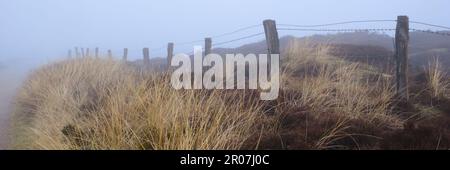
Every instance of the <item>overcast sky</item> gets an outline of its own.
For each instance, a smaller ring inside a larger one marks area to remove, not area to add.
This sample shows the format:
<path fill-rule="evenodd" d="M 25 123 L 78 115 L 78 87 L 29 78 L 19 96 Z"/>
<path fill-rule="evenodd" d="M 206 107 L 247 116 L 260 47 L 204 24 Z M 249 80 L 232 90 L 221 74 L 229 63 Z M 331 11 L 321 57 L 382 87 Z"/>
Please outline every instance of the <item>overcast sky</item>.
<path fill-rule="evenodd" d="M 422 21 L 442 25 L 450 25 L 450 1 L 445 0 L 322 0 L 179 0 L 35 0 L 0 0 L 0 62 L 12 58 L 31 58 L 45 60 L 60 56 L 66 56 L 67 50 L 75 46 L 95 48 L 99 46 L 103 53 L 108 49 L 112 49 L 115 55 L 121 55 L 123 47 L 128 47 L 133 59 L 140 58 L 142 47 L 148 47 L 152 49 L 164 46 L 169 42 L 183 42 L 201 39 L 208 36 L 216 35 L 250 25 L 259 24 L 265 19 L 275 19 L 277 23 L 294 24 L 318 24 L 354 20 L 379 19 L 396 19 L 396 15 L 409 15 L 411 20 Z M 212 40 L 218 42 L 263 31 L 262 26 L 236 35 Z M 193 46 L 179 46 L 175 43 L 176 52 L 182 52 L 190 50 Z M 252 41 L 260 40 L 264 37 L 257 37 L 244 41 L 228 45 L 232 47 Z M 151 57 L 164 55 L 166 49 L 151 51 Z M 382 27 L 395 28 L 395 23 L 371 25 L 369 27 Z M 368 27 L 369 25 L 355 25 L 341 26 L 342 28 L 353 27 Z M 313 34 L 311 33 L 296 33 L 296 35 Z M 290 34 L 283 31 L 282 35 Z"/>

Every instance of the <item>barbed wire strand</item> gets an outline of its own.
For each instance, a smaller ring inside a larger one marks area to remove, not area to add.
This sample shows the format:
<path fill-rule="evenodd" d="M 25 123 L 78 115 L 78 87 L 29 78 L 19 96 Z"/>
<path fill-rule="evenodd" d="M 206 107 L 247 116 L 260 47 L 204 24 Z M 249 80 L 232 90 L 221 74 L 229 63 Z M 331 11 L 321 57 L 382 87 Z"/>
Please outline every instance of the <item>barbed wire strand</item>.
<path fill-rule="evenodd" d="M 300 27 L 306 28 L 315 27 L 319 27 L 332 26 L 348 24 L 357 23 L 363 23 L 380 22 L 395 22 L 398 20 L 360 20 L 358 21 L 350 21 L 340 22 L 324 24 L 310 25 L 306 25 L 288 24 L 276 24 L 279 26 L 283 26 Z"/>
<path fill-rule="evenodd" d="M 450 36 L 450 32 L 445 32 L 433 31 L 429 30 L 417 29 L 410 29 L 410 31 L 413 31 L 426 33 L 445 36 Z"/>
<path fill-rule="evenodd" d="M 210 36 L 210 38 L 218 38 L 226 36 L 231 35 L 247 30 L 258 27 L 260 27 L 263 25 L 261 24 L 254 24 L 256 25 L 252 25 L 237 29 L 233 31 L 226 33 L 215 35 L 214 36 Z"/>
<path fill-rule="evenodd" d="M 158 48 L 154 48 L 150 50 L 153 52 L 158 51 L 166 48 L 166 46 L 162 46 Z"/>
<path fill-rule="evenodd" d="M 390 31 L 394 31 L 397 29 L 383 28 L 378 28 L 360 29 L 310 29 L 292 28 L 278 28 L 278 30 L 285 31 L 308 31 L 325 32 L 377 32 Z"/>
<path fill-rule="evenodd" d="M 428 26 L 439 28 L 450 30 L 450 27 L 438 25 L 428 23 L 416 21 L 410 21 L 410 23 L 418 24 Z"/>
<path fill-rule="evenodd" d="M 264 32 L 260 32 L 260 33 L 253 34 L 239 38 L 227 41 L 216 43 L 212 45 L 216 47 L 218 46 L 226 44 L 233 42 L 238 41 L 245 39 L 246 39 L 258 36 L 264 34 Z"/>
<path fill-rule="evenodd" d="M 395 31 L 396 29 L 377 28 L 361 29 L 299 29 L 302 28 L 306 28 L 321 27 L 341 25 L 357 23 L 363 23 L 386 22 L 397 22 L 397 20 L 359 20 L 357 21 L 350 21 L 331 23 L 326 24 L 308 25 L 286 24 L 277 24 L 277 26 L 298 27 L 296 28 L 278 28 L 278 30 L 285 31 L 306 31 L 329 32 L 367 32 L 371 31 L 375 32 L 390 31 Z M 209 38 L 219 38 L 235 34 L 243 31 L 262 26 L 262 24 L 256 24 L 237 29 L 233 31 L 212 36 Z M 265 33 L 258 33 L 239 38 L 217 43 L 213 44 L 214 46 L 218 46 L 229 43 L 253 37 L 260 35 Z M 423 25 L 450 30 L 450 27 L 416 21 L 410 21 L 410 23 Z M 417 29 L 411 29 L 409 30 L 428 33 L 439 35 L 450 36 L 450 33 L 446 33 L 434 31 Z M 203 39 L 195 40 L 191 41 L 175 43 L 178 46 L 190 45 L 191 44 L 200 43 L 204 41 Z M 162 50 L 166 47 L 164 45 L 163 47 L 152 49 L 152 51 Z"/>
<path fill-rule="evenodd" d="M 258 27 L 262 26 L 262 24 L 256 24 L 254 25 L 246 26 L 235 30 L 233 31 L 220 34 L 212 36 L 209 37 L 211 38 L 218 38 L 227 36 L 231 35 L 247 30 Z M 173 43 L 176 44 L 178 46 L 191 45 L 196 43 L 200 43 L 204 42 L 204 39 L 197 39 L 199 40 L 195 40 L 183 42 L 177 42 Z M 166 47 L 162 47 L 160 48 L 155 48 L 154 51 L 160 50 Z"/>

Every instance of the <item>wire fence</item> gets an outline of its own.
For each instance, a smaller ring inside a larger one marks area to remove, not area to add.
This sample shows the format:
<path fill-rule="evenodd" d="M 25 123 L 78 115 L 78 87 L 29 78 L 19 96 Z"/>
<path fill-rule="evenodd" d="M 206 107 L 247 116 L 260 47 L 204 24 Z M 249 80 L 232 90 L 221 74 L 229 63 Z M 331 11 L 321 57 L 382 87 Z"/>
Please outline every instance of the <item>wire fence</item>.
<path fill-rule="evenodd" d="M 283 31 L 290 32 L 288 31 L 307 32 L 349 33 L 354 32 L 379 32 L 383 33 L 388 32 L 392 32 L 398 30 L 395 28 L 339 28 L 346 25 L 354 24 L 375 23 L 396 23 L 398 20 L 356 20 L 354 21 L 348 21 L 329 23 L 309 25 L 304 25 L 294 24 L 288 23 L 276 24 L 278 31 Z M 225 45 L 244 40 L 261 36 L 265 34 L 265 32 L 255 32 L 251 33 L 250 30 L 257 28 L 261 28 L 264 26 L 261 24 L 255 24 L 242 27 L 231 31 L 218 34 L 211 36 L 205 36 L 215 40 L 218 39 L 224 39 L 225 37 L 229 37 L 240 34 L 245 31 L 249 31 L 249 33 L 221 41 L 211 44 L 215 48 L 222 47 Z M 446 26 L 417 21 L 408 21 L 411 25 L 409 30 L 413 32 L 419 32 L 448 37 L 450 36 L 450 27 Z M 206 39 L 198 39 L 182 42 L 174 42 L 175 46 L 180 46 L 193 45 L 203 43 Z M 166 44 L 159 47 L 153 48 L 149 51 L 156 52 L 161 51 L 167 48 Z M 415 27 L 415 25 L 426 26 L 429 29 L 420 29 Z M 430 28 L 439 29 L 441 30 L 433 30 Z M 193 54 L 191 52 L 187 54 Z"/>
<path fill-rule="evenodd" d="M 292 31 L 315 32 L 333 32 L 337 33 L 354 32 L 389 32 L 396 31 L 396 28 L 323 28 L 326 27 L 339 26 L 352 24 L 373 23 L 396 23 L 398 20 L 358 20 L 354 21 L 349 21 L 339 22 L 320 24 L 310 25 L 288 24 L 284 23 L 280 24 L 277 24 L 277 30 L 282 31 Z M 450 31 L 450 27 L 423 22 L 415 21 L 410 21 L 410 23 L 435 28 L 443 29 L 445 30 L 436 31 L 424 29 L 410 28 L 410 31 L 427 33 L 437 35 L 450 36 L 450 32 L 446 32 L 445 29 Z M 237 38 L 227 40 L 211 44 L 216 48 L 224 45 L 243 40 L 264 35 L 264 32 L 257 32 L 259 33 L 241 35 Z M 228 32 L 220 34 L 214 36 L 210 36 L 210 38 L 221 38 L 237 34 L 241 32 L 249 30 L 255 28 L 262 27 L 262 24 L 254 24 L 256 25 L 251 25 L 240 28 L 233 31 Z M 204 40 L 196 40 L 179 43 L 174 43 L 179 46 L 196 44 L 204 42 Z M 165 47 L 159 48 L 164 49 Z"/>

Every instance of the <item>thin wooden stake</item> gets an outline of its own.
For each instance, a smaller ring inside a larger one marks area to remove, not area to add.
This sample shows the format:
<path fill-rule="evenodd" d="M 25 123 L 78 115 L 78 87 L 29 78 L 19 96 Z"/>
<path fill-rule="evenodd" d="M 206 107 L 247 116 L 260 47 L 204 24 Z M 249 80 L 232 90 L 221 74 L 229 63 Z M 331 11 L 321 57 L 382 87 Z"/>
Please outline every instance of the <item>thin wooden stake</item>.
<path fill-rule="evenodd" d="M 79 57 L 80 55 L 78 47 L 75 47 L 75 53 L 76 57 Z"/>
<path fill-rule="evenodd" d="M 128 55 L 128 48 L 124 48 L 123 60 L 126 61 L 127 61 Z"/>
<path fill-rule="evenodd" d="M 263 23 L 268 51 L 268 66 L 267 70 L 269 72 L 266 74 L 270 74 L 271 67 L 270 62 L 271 64 L 271 54 L 280 54 L 280 46 L 278 34 L 276 26 L 276 22 L 273 20 L 264 20 Z M 268 101 L 264 109 L 265 109 L 267 114 L 275 114 L 276 112 L 276 107 L 278 104 L 278 100 L 271 100 L 273 101 Z M 273 79 L 273 77 L 270 78 Z"/>
<path fill-rule="evenodd" d="M 149 48 L 144 48 L 143 51 L 143 61 L 144 67 L 148 67 L 150 63 Z"/>
<path fill-rule="evenodd" d="M 398 16 L 397 23 L 397 25 L 395 37 L 395 47 L 396 75 L 396 87 L 397 95 L 402 99 L 406 101 L 410 100 L 409 99 L 408 78 L 408 54 L 409 32 L 409 18 L 406 16 Z"/>
<path fill-rule="evenodd" d="M 84 48 L 81 48 L 81 52 L 83 59 L 85 57 L 85 53 Z"/>
<path fill-rule="evenodd" d="M 114 57 L 112 55 L 112 51 L 110 50 L 108 50 L 108 57 L 110 58 Z"/>
<path fill-rule="evenodd" d="M 72 50 L 68 50 L 68 58 L 72 58 Z"/>
<path fill-rule="evenodd" d="M 97 46 L 95 49 L 95 57 L 98 58 L 99 56 L 99 48 Z"/>
<path fill-rule="evenodd" d="M 168 43 L 167 52 L 167 68 L 170 69 L 171 62 L 173 57 L 174 45 L 174 43 Z"/>
<path fill-rule="evenodd" d="M 208 56 L 206 55 L 211 54 L 212 50 L 212 39 L 208 37 L 209 38 L 205 38 L 205 56 Z"/>
<path fill-rule="evenodd" d="M 86 57 L 90 57 L 90 49 L 88 47 L 86 50 Z"/>

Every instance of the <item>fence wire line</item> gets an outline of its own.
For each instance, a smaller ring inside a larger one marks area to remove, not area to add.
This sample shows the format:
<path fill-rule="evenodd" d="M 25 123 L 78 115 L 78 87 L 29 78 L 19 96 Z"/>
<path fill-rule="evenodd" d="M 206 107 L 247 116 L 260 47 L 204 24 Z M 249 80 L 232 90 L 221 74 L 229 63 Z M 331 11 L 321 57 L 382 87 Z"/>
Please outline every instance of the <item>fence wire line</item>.
<path fill-rule="evenodd" d="M 397 20 L 357 20 L 355 21 L 349 21 L 332 23 L 312 25 L 283 24 L 277 24 L 277 26 L 294 27 L 296 28 L 278 28 L 278 30 L 285 31 L 306 31 L 329 32 L 378 32 L 391 31 L 395 31 L 396 29 L 377 28 L 361 29 L 305 29 L 308 28 L 321 27 L 341 25 L 357 23 L 363 23 L 386 22 L 397 22 Z M 233 31 L 221 34 L 210 36 L 210 38 L 219 38 L 235 34 L 243 31 L 262 26 L 262 24 L 256 24 L 237 29 Z M 253 37 L 263 34 L 264 33 L 259 33 L 239 38 L 217 43 L 213 44 L 215 46 L 221 45 Z M 410 23 L 417 24 L 439 28 L 450 30 L 450 27 L 433 24 L 423 22 L 415 21 L 410 21 Z M 450 33 L 434 31 L 415 29 L 411 29 L 409 30 L 428 33 L 439 35 L 450 36 Z M 190 44 L 201 43 L 205 40 L 201 39 L 197 40 L 175 43 L 177 46 L 192 45 Z M 157 51 L 166 48 L 164 45 L 163 47 L 153 49 L 150 51 Z"/>
<path fill-rule="evenodd" d="M 262 26 L 262 24 L 254 24 L 256 25 L 252 25 L 240 28 L 233 31 L 220 34 L 219 34 L 212 36 L 208 36 L 211 38 L 219 38 L 235 34 L 243 31 Z M 204 42 L 204 39 L 197 39 L 199 40 L 195 40 L 183 42 L 177 42 L 173 43 L 176 44 L 178 46 L 191 45 L 196 43 L 200 43 Z M 162 47 L 153 49 L 152 50 L 152 51 L 156 51 L 161 50 L 165 48 L 165 46 Z"/>
<path fill-rule="evenodd" d="M 395 22 L 398 20 L 362 20 L 358 21 L 350 21 L 340 22 L 324 24 L 312 25 L 306 25 L 288 24 L 276 24 L 279 26 L 285 26 L 298 27 L 303 28 L 320 27 L 333 26 L 340 25 L 356 23 L 363 23 L 380 22 Z"/>
<path fill-rule="evenodd" d="M 162 46 L 158 48 L 154 48 L 150 50 L 153 52 L 158 51 L 166 48 L 166 46 Z"/>
<path fill-rule="evenodd" d="M 392 28 L 378 28 L 358 29 L 311 29 L 291 28 L 285 28 L 281 27 L 276 30 L 285 31 L 307 31 L 328 32 L 379 32 L 392 31 L 396 31 L 396 29 Z M 213 44 L 213 46 L 218 46 L 226 44 L 237 41 L 254 37 L 264 34 L 264 32 L 259 32 L 261 33 L 253 34 L 235 39 L 217 43 Z M 417 29 L 412 28 L 410 31 L 414 31 L 427 33 L 439 35 L 450 36 L 450 33 L 427 30 Z M 187 45 L 188 43 L 192 43 L 203 42 L 203 40 L 196 40 L 198 41 L 193 41 L 185 43 L 177 44 L 180 45 Z M 161 46 L 163 47 L 152 49 L 152 51 L 154 51 L 161 50 L 166 48 L 165 46 Z M 241 30 L 250 28 L 251 27 L 247 27 L 245 28 L 239 30 Z"/>
<path fill-rule="evenodd" d="M 212 44 L 212 45 L 217 47 L 218 46 L 226 44 L 237 41 L 240 41 L 241 40 L 250 38 L 255 37 L 266 33 L 262 32 L 259 32 L 261 33 L 258 33 L 250 35 L 235 39 L 227 41 L 216 43 Z"/>
<path fill-rule="evenodd" d="M 410 31 L 413 31 L 426 33 L 433 34 L 437 35 L 450 36 L 450 32 L 445 32 L 433 31 L 429 30 L 417 29 L 410 29 Z"/>
<path fill-rule="evenodd" d="M 263 25 L 261 24 L 254 24 L 256 25 L 252 25 L 238 29 L 230 32 L 216 35 L 209 37 L 212 38 L 218 38 L 226 36 L 235 34 L 236 33 L 251 29 L 253 28 L 260 27 Z"/>
<path fill-rule="evenodd" d="M 278 28 L 278 30 L 285 31 L 309 31 L 326 32 L 377 32 L 390 31 L 394 31 L 397 29 L 383 28 L 378 28 L 360 29 L 310 29 L 292 28 Z"/>
<path fill-rule="evenodd" d="M 439 28 L 450 30 L 450 27 L 444 26 L 433 24 L 423 22 L 415 21 L 410 21 L 410 23 L 418 24 L 428 26 Z"/>

